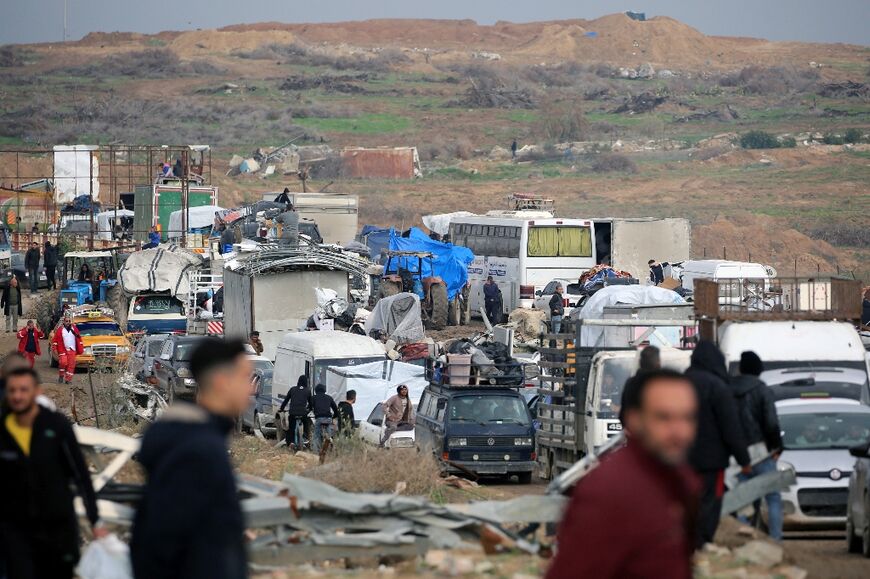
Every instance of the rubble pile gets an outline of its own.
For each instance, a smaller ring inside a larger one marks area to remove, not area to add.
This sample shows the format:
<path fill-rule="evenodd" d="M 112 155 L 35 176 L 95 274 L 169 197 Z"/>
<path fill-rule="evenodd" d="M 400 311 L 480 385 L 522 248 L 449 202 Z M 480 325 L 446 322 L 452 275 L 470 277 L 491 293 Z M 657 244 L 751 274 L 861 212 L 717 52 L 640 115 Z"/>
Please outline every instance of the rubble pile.
<path fill-rule="evenodd" d="M 622 113 L 629 114 L 640 114 L 650 112 L 667 100 L 665 96 L 660 96 L 650 92 L 645 92 L 631 97 L 626 98 L 625 102 L 611 112 L 618 114 Z"/>

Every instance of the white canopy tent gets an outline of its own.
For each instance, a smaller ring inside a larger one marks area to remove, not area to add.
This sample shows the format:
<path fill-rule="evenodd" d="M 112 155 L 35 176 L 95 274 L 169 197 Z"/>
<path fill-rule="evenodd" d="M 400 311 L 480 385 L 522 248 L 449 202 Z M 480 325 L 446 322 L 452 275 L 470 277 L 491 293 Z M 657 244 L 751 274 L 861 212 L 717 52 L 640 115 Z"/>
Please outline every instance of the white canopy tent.
<path fill-rule="evenodd" d="M 121 209 L 117 210 L 112 210 L 99 213 L 96 216 L 97 230 L 98 238 L 104 240 L 111 240 L 116 218 L 128 217 L 131 218 L 134 216 L 134 212 L 126 209 Z"/>

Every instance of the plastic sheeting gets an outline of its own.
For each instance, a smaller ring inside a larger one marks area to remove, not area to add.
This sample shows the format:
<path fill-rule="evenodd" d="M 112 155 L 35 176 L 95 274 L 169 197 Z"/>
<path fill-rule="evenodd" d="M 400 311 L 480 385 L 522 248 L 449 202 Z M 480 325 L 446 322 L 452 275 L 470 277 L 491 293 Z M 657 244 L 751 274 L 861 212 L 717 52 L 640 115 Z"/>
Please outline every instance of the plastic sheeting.
<path fill-rule="evenodd" d="M 97 151 L 99 147 L 91 145 L 63 145 L 54 147 L 54 169 L 55 203 L 62 205 L 70 203 L 78 196 L 85 195 L 99 201 L 100 186 L 99 179 L 99 164 L 98 153 L 91 156 L 91 152 Z"/>
<path fill-rule="evenodd" d="M 423 224 L 431 231 L 443 236 L 449 232 L 449 226 L 453 218 L 472 216 L 477 214 L 465 211 L 452 212 L 454 213 L 426 215 L 422 217 Z"/>
<path fill-rule="evenodd" d="M 424 338 L 424 329 L 421 316 L 420 298 L 416 294 L 405 292 L 380 299 L 366 320 L 365 329 L 367 335 L 376 330 L 384 331 L 389 338 L 401 344 L 418 342 Z"/>
<path fill-rule="evenodd" d="M 381 263 L 381 254 L 384 250 L 389 248 L 390 238 L 392 229 L 386 228 L 381 228 L 370 225 L 364 225 L 358 239 L 369 248 L 370 258 L 374 263 Z"/>
<path fill-rule="evenodd" d="M 189 207 L 188 212 L 188 220 L 187 227 L 188 233 L 197 229 L 201 229 L 213 226 L 215 219 L 215 213 L 227 211 L 219 206 L 206 205 L 206 206 Z M 170 239 L 180 238 L 183 230 L 183 210 L 178 210 L 171 213 L 169 219 L 167 234 Z"/>
<path fill-rule="evenodd" d="M 347 390 L 352 389 L 358 394 L 354 412 L 357 419 L 365 421 L 377 405 L 396 393 L 396 387 L 402 383 L 408 386 L 410 399 L 416 407 L 424 390 L 428 383 L 425 376 L 425 369 L 420 366 L 397 361 L 387 360 L 353 366 L 330 366 L 327 371 L 326 382 L 327 392 L 336 402 L 345 400 Z"/>
<path fill-rule="evenodd" d="M 189 291 L 189 279 L 186 272 L 202 267 L 205 259 L 199 254 L 184 249 L 172 244 L 164 244 L 155 248 L 139 251 L 131 254 L 120 270 L 118 276 L 119 282 L 126 293 L 131 294 L 143 292 L 169 292 L 173 295 L 187 295 Z"/>
<path fill-rule="evenodd" d="M 673 291 L 653 286 L 628 285 L 630 286 L 611 286 L 605 287 L 593 294 L 580 310 L 578 316 L 582 319 L 601 319 L 605 308 L 621 304 L 632 305 L 669 305 L 686 303 L 684 299 Z M 603 344 L 605 327 L 583 326 L 581 330 L 581 346 L 586 347 L 595 347 Z M 678 331 L 671 329 L 662 329 L 662 331 Z"/>
<path fill-rule="evenodd" d="M 467 248 L 433 240 L 418 228 L 410 228 L 409 237 L 402 237 L 393 230 L 390 235 L 390 250 L 425 252 L 432 253 L 433 259 L 422 259 L 422 277 L 436 276 L 441 278 L 447 284 L 448 298 L 452 300 L 466 285 L 468 278 L 468 267 L 474 259 L 474 254 Z M 411 269 L 416 271 L 417 265 L 413 262 Z M 395 271 L 395 265 L 391 265 L 391 270 Z M 399 260 L 400 265 L 405 260 Z"/>

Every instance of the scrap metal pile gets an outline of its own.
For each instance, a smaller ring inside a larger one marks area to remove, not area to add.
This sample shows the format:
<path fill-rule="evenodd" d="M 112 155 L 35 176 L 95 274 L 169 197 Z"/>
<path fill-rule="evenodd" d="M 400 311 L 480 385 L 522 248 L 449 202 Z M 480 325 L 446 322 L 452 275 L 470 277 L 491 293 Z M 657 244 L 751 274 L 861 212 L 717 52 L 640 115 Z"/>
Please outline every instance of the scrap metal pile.
<path fill-rule="evenodd" d="M 540 546 L 508 529 L 505 524 L 555 523 L 560 520 L 567 498 L 560 496 L 526 496 L 504 501 L 485 501 L 467 504 L 438 505 L 426 499 L 395 494 L 349 493 L 317 480 L 286 474 L 281 482 L 240 474 L 238 482 L 247 529 L 255 530 L 255 537 L 249 544 L 250 563 L 260 567 L 273 567 L 357 557 L 416 557 L 431 549 L 457 548 L 465 544 L 480 543 L 487 554 L 515 550 L 537 554 Z M 121 526 L 130 526 L 141 486 L 114 483 L 113 479 L 138 451 L 140 440 L 117 433 L 76 425 L 75 433 L 85 453 L 98 468 L 93 477 L 102 519 Z M 85 515 L 82 505 L 78 502 L 79 516 Z"/>
<path fill-rule="evenodd" d="M 323 268 L 346 271 L 355 277 L 364 278 L 370 262 L 350 253 L 346 253 L 328 246 L 312 245 L 301 245 L 297 247 L 275 247 L 267 246 L 252 254 L 247 259 L 234 261 L 226 265 L 228 269 L 249 275 L 258 275 L 296 269 Z"/>

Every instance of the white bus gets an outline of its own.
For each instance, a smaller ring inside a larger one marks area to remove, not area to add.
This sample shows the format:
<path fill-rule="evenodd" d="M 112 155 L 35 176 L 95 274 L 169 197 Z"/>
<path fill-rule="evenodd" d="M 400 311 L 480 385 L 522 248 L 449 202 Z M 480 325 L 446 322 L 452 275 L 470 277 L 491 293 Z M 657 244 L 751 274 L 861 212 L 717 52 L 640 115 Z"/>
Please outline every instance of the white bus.
<path fill-rule="evenodd" d="M 483 216 L 454 217 L 451 221 L 449 230 L 452 244 L 468 247 L 476 257 L 468 269 L 470 288 L 470 306 L 472 315 L 478 315 L 483 304 L 483 284 L 488 276 L 492 276 L 502 291 L 504 314 L 518 307 L 532 308 L 536 290 L 542 290 L 553 278 L 578 279 L 581 273 L 597 264 L 594 224 L 591 220 L 553 217 L 548 211 L 492 211 Z"/>

